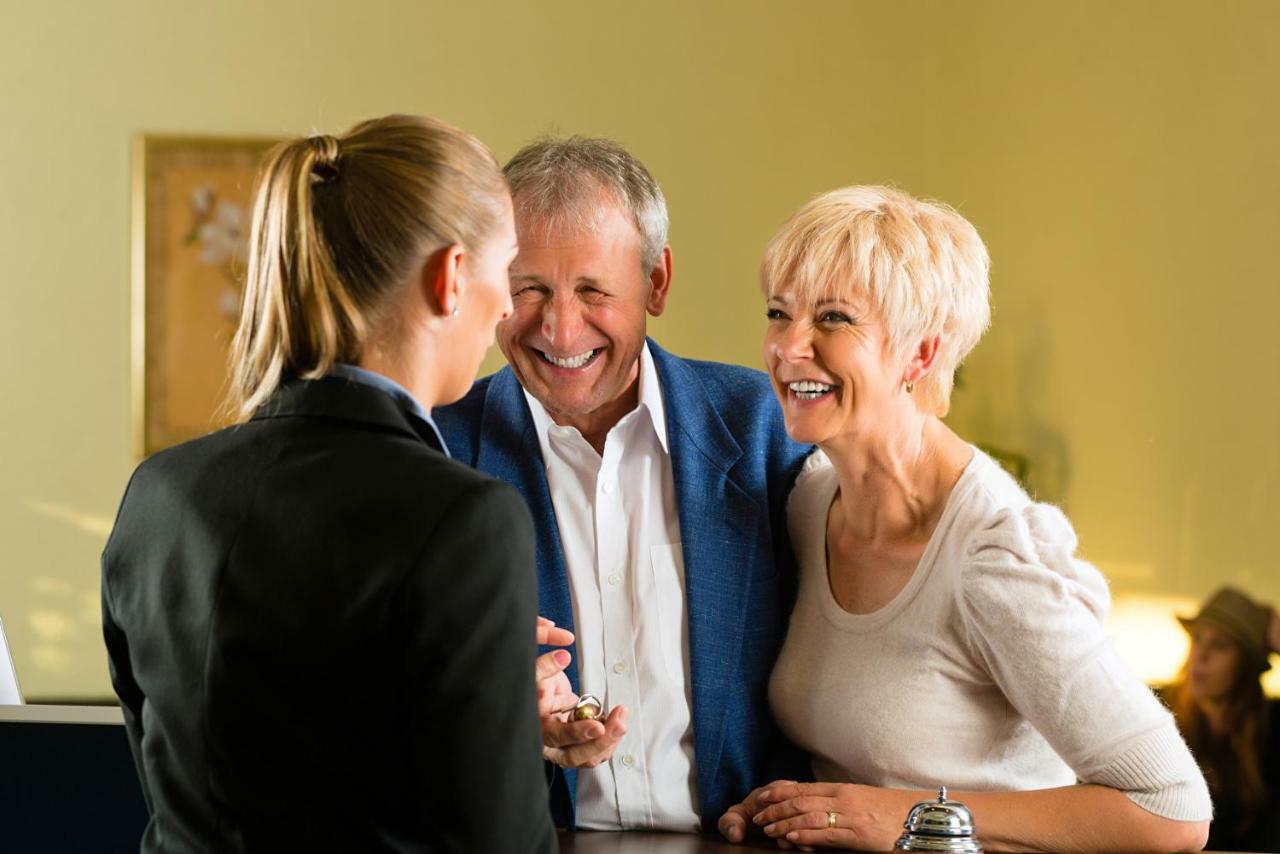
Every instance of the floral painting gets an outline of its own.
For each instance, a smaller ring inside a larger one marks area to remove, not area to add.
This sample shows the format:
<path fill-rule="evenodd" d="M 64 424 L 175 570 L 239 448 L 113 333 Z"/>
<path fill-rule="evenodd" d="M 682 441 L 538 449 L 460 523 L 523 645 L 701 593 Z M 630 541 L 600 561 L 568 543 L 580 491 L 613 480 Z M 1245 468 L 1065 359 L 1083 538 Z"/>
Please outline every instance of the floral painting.
<path fill-rule="evenodd" d="M 134 170 L 134 272 L 133 343 L 134 383 L 134 451 L 141 457 L 220 427 L 219 411 L 226 388 L 228 351 L 238 318 L 246 264 L 252 190 L 259 162 L 274 140 L 167 137 L 146 136 L 136 142 Z"/>

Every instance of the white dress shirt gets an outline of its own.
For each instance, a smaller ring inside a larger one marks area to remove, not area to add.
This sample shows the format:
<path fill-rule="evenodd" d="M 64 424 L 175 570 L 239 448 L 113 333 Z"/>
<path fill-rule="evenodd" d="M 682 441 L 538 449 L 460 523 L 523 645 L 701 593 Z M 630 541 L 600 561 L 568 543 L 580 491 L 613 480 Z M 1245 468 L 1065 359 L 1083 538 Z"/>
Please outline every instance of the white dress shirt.
<path fill-rule="evenodd" d="M 683 559 L 661 388 L 647 344 L 640 358 L 638 406 L 609 430 L 601 457 L 575 428 L 556 425 L 539 402 L 525 393 L 536 426 L 565 558 L 572 600 L 580 691 L 597 695 L 608 709 L 624 704 L 631 710 L 627 733 L 609 762 L 577 772 L 576 817 L 579 828 L 610 830 L 640 828 L 693 832 L 700 830 L 696 794 Z"/>

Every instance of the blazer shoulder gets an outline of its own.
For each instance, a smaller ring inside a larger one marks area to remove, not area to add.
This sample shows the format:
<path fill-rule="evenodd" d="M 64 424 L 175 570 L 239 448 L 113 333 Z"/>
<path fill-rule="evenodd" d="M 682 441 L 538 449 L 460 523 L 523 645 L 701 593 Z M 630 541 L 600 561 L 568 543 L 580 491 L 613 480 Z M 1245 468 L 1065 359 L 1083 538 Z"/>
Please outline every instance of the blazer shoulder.
<path fill-rule="evenodd" d="M 145 458 L 135 467 L 125 491 L 125 501 L 134 493 L 143 491 L 152 484 L 186 480 L 201 470 L 218 469 L 229 460 L 234 464 L 244 464 L 259 468 L 272 452 L 270 446 L 253 442 L 254 433 L 260 433 L 255 424 L 251 423 L 230 426 L 158 451 Z"/>
<path fill-rule="evenodd" d="M 193 500 L 198 496 L 218 496 L 231 505 L 263 483 L 270 489 L 282 482 L 293 484 L 313 481 L 323 495 L 368 483 L 382 484 L 376 495 L 386 501 L 437 506 L 478 487 L 498 482 L 458 460 L 443 455 L 415 437 L 366 425 L 322 419 L 305 418 L 251 423 L 225 429 L 160 452 L 144 460 L 134 472 L 120 510 L 135 503 L 141 509 Z M 321 448 L 324 452 L 324 470 L 314 469 L 313 454 Z"/>
<path fill-rule="evenodd" d="M 746 459 L 761 461 L 769 468 L 786 472 L 788 478 L 792 478 L 800 462 L 812 449 L 796 442 L 787 434 L 781 410 L 768 375 L 761 371 L 739 365 L 680 358 L 664 352 L 662 358 L 667 361 L 667 378 L 674 382 L 695 382 L 702 388 L 703 395 L 684 395 L 673 389 L 664 396 L 672 405 L 670 417 L 683 418 L 689 414 L 681 408 L 702 403 L 710 406 L 724 426 L 744 450 Z"/>
<path fill-rule="evenodd" d="M 407 490 L 419 494 L 406 497 L 412 501 L 427 501 L 434 498 L 433 503 L 479 491 L 486 492 L 506 484 L 474 468 L 457 458 L 445 456 L 423 444 L 406 442 L 410 446 L 399 450 L 393 455 L 382 456 L 376 465 L 386 466 L 387 476 Z"/>
<path fill-rule="evenodd" d="M 462 398 L 450 404 L 433 408 L 431 415 L 451 452 L 457 458 L 469 462 L 474 461 L 479 430 L 483 420 L 487 396 L 493 380 L 499 374 L 495 373 L 477 380 Z"/>
<path fill-rule="evenodd" d="M 732 364 L 672 357 L 676 359 L 695 374 L 715 401 L 738 405 L 774 400 L 773 388 L 768 375 L 758 369 Z"/>
<path fill-rule="evenodd" d="M 422 477 L 415 480 L 430 489 L 432 481 L 438 483 L 442 481 L 450 483 L 461 493 L 503 491 L 509 485 L 456 459 L 446 457 L 431 451 L 429 459 L 422 459 Z"/>
<path fill-rule="evenodd" d="M 447 405 L 434 407 L 431 413 L 433 419 L 439 424 L 446 422 L 452 423 L 467 421 L 478 421 L 482 413 L 489 388 L 496 374 L 492 374 L 477 380 L 463 397 L 456 401 Z"/>
<path fill-rule="evenodd" d="M 531 547 L 533 540 L 533 521 L 526 502 L 511 484 L 450 460 L 450 468 L 458 469 L 450 478 L 451 499 L 446 517 L 459 513 L 466 517 L 485 518 L 502 523 L 493 529 L 502 534 L 497 539 L 505 539 L 511 535 L 518 539 L 526 534 Z"/>

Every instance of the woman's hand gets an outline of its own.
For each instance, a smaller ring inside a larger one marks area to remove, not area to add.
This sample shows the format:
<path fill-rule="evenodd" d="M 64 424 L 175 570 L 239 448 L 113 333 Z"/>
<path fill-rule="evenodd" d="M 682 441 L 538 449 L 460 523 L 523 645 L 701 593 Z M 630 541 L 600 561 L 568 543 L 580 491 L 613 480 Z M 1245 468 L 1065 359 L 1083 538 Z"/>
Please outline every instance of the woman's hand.
<path fill-rule="evenodd" d="M 571 654 L 565 650 L 554 650 L 538 657 L 535 662 L 535 677 L 539 717 L 543 718 L 572 709 L 578 700 L 564 671 L 571 661 Z M 573 633 L 558 627 L 549 619 L 538 615 L 536 623 L 536 643 L 540 645 L 567 646 L 574 642 Z"/>
<path fill-rule="evenodd" d="M 765 808 L 756 810 L 751 820 L 768 836 L 782 843 L 786 842 L 804 849 L 821 846 L 874 851 L 891 851 L 900 833 L 905 817 L 912 807 L 925 797 L 923 793 L 838 783 L 778 783 L 752 794 L 752 798 Z"/>

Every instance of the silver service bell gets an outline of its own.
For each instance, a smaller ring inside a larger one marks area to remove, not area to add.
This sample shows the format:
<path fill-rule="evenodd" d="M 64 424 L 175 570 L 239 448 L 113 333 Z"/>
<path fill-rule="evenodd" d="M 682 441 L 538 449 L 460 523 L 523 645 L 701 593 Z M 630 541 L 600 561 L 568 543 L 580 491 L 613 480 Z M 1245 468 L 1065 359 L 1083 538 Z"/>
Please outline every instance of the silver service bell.
<path fill-rule="evenodd" d="M 945 785 L 939 789 L 938 800 L 919 803 L 912 808 L 904 824 L 905 833 L 896 841 L 895 851 L 961 852 L 965 854 L 980 854 L 982 849 L 976 837 L 972 815 L 969 809 L 961 803 L 947 800 L 947 791 Z"/>

